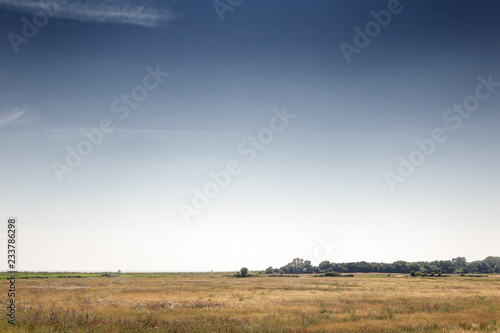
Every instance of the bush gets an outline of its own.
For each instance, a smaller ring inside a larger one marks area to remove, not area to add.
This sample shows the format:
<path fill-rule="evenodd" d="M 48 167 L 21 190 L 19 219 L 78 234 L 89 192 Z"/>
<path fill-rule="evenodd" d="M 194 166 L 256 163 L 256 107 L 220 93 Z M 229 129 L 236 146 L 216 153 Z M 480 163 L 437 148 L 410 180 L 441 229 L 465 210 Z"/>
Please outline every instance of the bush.
<path fill-rule="evenodd" d="M 340 273 L 336 272 L 325 272 L 324 276 L 328 276 L 339 277 L 340 275 Z"/>

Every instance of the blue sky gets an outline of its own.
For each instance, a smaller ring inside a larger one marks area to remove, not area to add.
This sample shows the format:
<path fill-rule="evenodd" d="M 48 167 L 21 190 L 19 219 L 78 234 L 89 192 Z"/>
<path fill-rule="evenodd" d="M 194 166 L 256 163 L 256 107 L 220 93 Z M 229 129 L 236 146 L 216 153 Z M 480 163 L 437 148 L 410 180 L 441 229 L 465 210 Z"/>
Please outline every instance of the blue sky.
<path fill-rule="evenodd" d="M 498 130 L 500 95 L 498 2 L 492 1 L 302 1 L 143 1 L 30 1 L 0 0 L 0 155 L 0 198 L 3 220 L 15 215 L 19 220 L 19 270 L 83 270 L 186 271 L 256 269 L 283 265 L 296 257 L 313 260 L 382 262 L 445 259 L 463 255 L 470 261 L 498 254 L 499 210 L 496 200 L 500 190 Z M 68 165 L 68 151 L 79 153 L 78 163 Z M 341 44 L 358 50 L 346 57 Z M 211 174 L 226 175 L 215 182 Z M 5 229 L 0 235 L 2 244 L 6 241 Z"/>

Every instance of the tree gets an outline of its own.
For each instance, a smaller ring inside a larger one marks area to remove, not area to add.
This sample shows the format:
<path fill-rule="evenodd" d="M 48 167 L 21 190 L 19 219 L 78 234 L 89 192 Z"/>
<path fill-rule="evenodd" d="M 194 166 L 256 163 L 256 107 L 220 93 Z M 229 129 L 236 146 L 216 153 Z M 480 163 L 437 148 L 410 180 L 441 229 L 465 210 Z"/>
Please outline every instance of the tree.
<path fill-rule="evenodd" d="M 365 261 L 362 261 L 358 263 L 358 269 L 356 269 L 360 272 L 372 272 L 374 271 L 371 263 L 369 263 Z"/>
<path fill-rule="evenodd" d="M 246 277 L 248 272 L 248 268 L 244 267 L 242 267 L 240 271 L 240 276 L 242 277 Z"/>
<path fill-rule="evenodd" d="M 491 270 L 493 273 L 496 266 L 500 266 L 500 257 L 489 256 L 485 258 L 484 261 L 491 269 Z"/>
<path fill-rule="evenodd" d="M 331 268 L 331 263 L 328 261 L 324 261 L 320 263 L 319 266 L 320 271 L 325 271 L 329 268 Z"/>
<path fill-rule="evenodd" d="M 293 261 L 282 267 L 280 268 L 287 274 L 299 274 L 304 273 L 304 263 L 305 265 L 304 259 L 298 258 L 294 258 Z"/>
<path fill-rule="evenodd" d="M 347 273 L 360 272 L 408 273 L 414 272 L 415 276 L 426 276 L 433 273 L 436 275 L 453 273 L 457 274 L 480 273 L 500 273 L 500 257 L 489 256 L 483 260 L 467 263 L 465 257 L 458 257 L 451 260 L 437 260 L 430 262 L 424 261 L 412 262 L 408 262 L 400 260 L 392 263 L 380 263 L 363 261 L 359 262 L 334 263 L 327 261 L 323 261 L 317 266 L 312 266 L 311 261 L 298 258 L 294 259 L 286 265 L 280 268 L 267 267 L 266 274 L 303 274 L 331 272 Z M 239 271 L 236 275 L 239 277 L 243 276 Z"/>
<path fill-rule="evenodd" d="M 456 258 L 452 258 L 452 263 L 455 269 L 460 269 L 466 267 L 467 264 L 466 259 L 465 257 L 458 257 Z"/>
<path fill-rule="evenodd" d="M 298 273 L 302 273 L 303 271 L 304 263 L 304 259 L 298 258 L 294 258 L 291 264 L 293 273 L 297 274 Z"/>
<path fill-rule="evenodd" d="M 408 263 L 408 269 L 410 269 L 410 271 L 414 271 L 416 272 L 421 270 L 421 268 L 419 264 L 414 262 Z"/>
<path fill-rule="evenodd" d="M 435 261 L 430 264 L 434 264 L 444 273 L 453 273 L 454 269 L 455 271 L 452 261 L 448 260 L 442 260 L 438 261 Z"/>
<path fill-rule="evenodd" d="M 309 274 L 314 272 L 314 268 L 309 260 L 305 260 L 304 263 L 303 269 L 303 273 L 305 273 Z"/>
<path fill-rule="evenodd" d="M 436 261 L 429 263 L 429 267 L 430 273 L 441 273 L 441 269 L 440 269 L 437 264 L 436 266 Z"/>
<path fill-rule="evenodd" d="M 399 260 L 399 261 L 394 262 L 393 265 L 396 274 L 397 273 L 409 273 L 410 271 L 408 264 L 406 261 Z"/>

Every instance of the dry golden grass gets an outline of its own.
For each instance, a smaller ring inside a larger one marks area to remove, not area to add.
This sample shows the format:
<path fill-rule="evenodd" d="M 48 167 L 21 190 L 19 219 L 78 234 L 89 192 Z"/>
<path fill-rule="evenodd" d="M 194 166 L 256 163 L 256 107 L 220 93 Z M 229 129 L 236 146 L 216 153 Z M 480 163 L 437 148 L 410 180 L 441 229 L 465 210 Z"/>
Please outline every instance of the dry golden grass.
<path fill-rule="evenodd" d="M 256 277 L 240 279 L 216 274 L 161 274 L 146 276 L 125 275 L 113 277 L 27 279 L 17 280 L 17 326 L 8 325 L 5 314 L 0 325 L 1 332 L 253 332 L 500 332 L 500 275 L 477 278 L 454 276 L 435 278 L 413 278 L 403 275 L 383 276 L 357 275 L 353 278 L 341 277 Z M 7 294 L 7 281 L 1 279 L 2 307 L 6 310 Z"/>

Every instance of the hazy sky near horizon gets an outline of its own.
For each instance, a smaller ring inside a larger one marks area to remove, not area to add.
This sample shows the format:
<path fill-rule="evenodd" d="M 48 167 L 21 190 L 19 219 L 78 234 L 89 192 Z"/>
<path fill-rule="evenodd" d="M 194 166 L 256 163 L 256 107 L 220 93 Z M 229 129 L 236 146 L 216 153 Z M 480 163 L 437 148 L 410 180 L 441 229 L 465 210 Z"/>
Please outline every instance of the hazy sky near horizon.
<path fill-rule="evenodd" d="M 19 270 L 69 270 L 192 271 L 254 269 L 283 266 L 296 257 L 312 260 L 389 262 L 446 259 L 463 255 L 470 261 L 499 254 L 500 214 L 499 122 L 500 90 L 500 3 L 492 0 L 345 1 L 314 0 L 217 2 L 207 1 L 73 1 L 69 2 L 0 0 L 0 161 L 1 243 L 5 245 L 7 218 L 14 215 L 19 221 Z M 210 174 L 222 174 L 219 184 Z"/>

